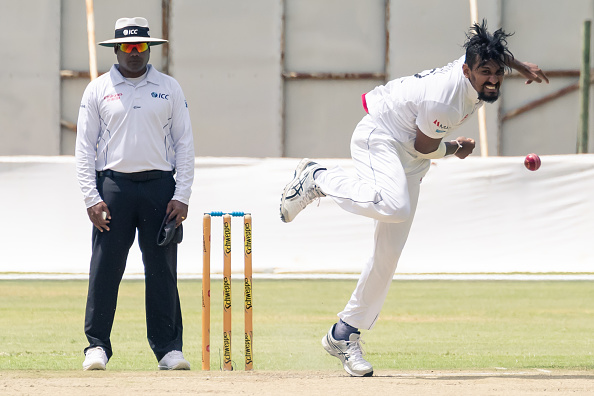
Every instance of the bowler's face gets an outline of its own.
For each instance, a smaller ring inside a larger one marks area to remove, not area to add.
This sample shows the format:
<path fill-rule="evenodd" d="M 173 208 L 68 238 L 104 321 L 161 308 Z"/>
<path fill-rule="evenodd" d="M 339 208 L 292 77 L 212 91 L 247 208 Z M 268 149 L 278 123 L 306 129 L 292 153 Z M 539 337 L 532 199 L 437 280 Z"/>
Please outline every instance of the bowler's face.
<path fill-rule="evenodd" d="M 484 64 L 479 66 L 479 61 L 472 70 L 465 63 L 463 66 L 463 70 L 465 77 L 467 77 L 478 94 L 478 98 L 489 103 L 495 102 L 498 98 L 500 94 L 500 88 L 504 78 L 504 67 L 495 61 L 491 60 Z"/>
<path fill-rule="evenodd" d="M 116 46 L 116 54 L 119 66 L 120 73 L 125 77 L 130 78 L 141 77 L 146 71 L 146 67 L 150 58 L 150 45 L 147 50 L 139 53 L 137 48 L 133 48 L 131 52 L 127 53 L 121 50 L 120 46 Z M 130 43 L 134 45 L 138 43 Z"/>

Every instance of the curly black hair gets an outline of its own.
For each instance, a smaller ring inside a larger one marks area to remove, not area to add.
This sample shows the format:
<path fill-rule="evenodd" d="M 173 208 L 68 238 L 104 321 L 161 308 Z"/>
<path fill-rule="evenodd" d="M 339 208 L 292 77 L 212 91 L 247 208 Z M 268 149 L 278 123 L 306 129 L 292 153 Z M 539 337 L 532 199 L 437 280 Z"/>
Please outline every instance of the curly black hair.
<path fill-rule="evenodd" d="M 464 45 L 466 52 L 466 58 L 465 63 L 473 70 L 478 61 L 478 68 L 490 61 L 493 60 L 502 66 L 509 68 L 508 61 L 514 58 L 514 57 L 507 47 L 507 38 L 512 35 L 505 32 L 500 28 L 492 34 L 487 31 L 487 24 L 484 18 L 480 26 L 478 23 L 473 24 L 466 35 L 467 40 Z"/>

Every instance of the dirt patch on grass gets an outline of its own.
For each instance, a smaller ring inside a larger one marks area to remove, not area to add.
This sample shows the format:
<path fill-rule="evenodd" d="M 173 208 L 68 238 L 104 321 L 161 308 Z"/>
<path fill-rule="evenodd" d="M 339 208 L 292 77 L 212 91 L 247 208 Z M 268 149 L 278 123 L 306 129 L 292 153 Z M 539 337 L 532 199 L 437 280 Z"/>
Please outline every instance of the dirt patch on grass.
<path fill-rule="evenodd" d="M 355 395 L 401 394 L 412 395 L 520 395 L 564 394 L 581 395 L 592 394 L 594 371 L 553 371 L 532 369 L 523 371 L 429 371 L 418 372 L 398 371 L 380 371 L 370 378 L 354 378 L 341 371 L 257 372 L 184 371 L 166 372 L 119 372 L 113 371 L 95 372 L 5 371 L 0 373 L 0 395 L 83 395 L 87 396 L 116 394 L 133 395 L 172 394 L 176 395 L 217 394 L 242 395 L 327 395 L 343 391 Z"/>

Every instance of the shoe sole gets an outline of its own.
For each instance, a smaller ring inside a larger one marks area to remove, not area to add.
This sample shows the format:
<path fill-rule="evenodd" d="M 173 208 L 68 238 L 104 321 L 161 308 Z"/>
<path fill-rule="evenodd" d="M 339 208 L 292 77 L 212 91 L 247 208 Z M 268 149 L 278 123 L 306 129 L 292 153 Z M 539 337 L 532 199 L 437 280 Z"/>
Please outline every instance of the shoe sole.
<path fill-rule="evenodd" d="M 185 362 L 181 362 L 171 367 L 159 366 L 159 370 L 190 370 L 190 367 L 189 363 Z"/>
<path fill-rule="evenodd" d="M 92 363 L 88 366 L 83 368 L 84 371 L 99 370 L 106 370 L 106 366 L 103 363 L 99 362 L 96 362 Z"/>
<path fill-rule="evenodd" d="M 282 196 L 281 195 L 280 214 L 281 220 L 286 223 L 292 221 L 293 219 L 287 221 L 287 214 L 283 213 L 283 209 L 290 184 L 291 185 L 300 178 L 302 173 L 308 166 L 315 162 L 305 158 L 300 161 L 294 173 L 294 177 L 285 187 Z"/>
<path fill-rule="evenodd" d="M 322 345 L 327 352 L 332 356 L 338 358 L 341 362 L 346 372 L 352 376 L 359 377 L 369 377 L 373 376 L 373 370 L 367 373 L 360 374 L 352 371 L 345 362 L 343 355 L 337 352 L 335 348 L 331 345 L 331 341 L 328 338 L 328 334 L 322 338 Z"/>

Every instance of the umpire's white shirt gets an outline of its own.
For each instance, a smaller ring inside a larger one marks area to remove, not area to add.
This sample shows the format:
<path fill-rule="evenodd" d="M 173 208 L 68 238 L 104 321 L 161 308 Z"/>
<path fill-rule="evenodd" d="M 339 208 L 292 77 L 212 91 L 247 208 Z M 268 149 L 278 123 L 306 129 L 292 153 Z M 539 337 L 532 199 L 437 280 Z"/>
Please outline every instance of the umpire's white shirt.
<path fill-rule="evenodd" d="M 96 187 L 96 171 L 109 169 L 120 172 L 128 173 L 155 170 L 170 171 L 176 168 L 176 189 L 173 198 L 188 205 L 194 173 L 194 157 L 193 136 L 187 104 L 181 88 L 177 81 L 171 77 L 159 72 L 149 64 L 145 79 L 135 85 L 122 76 L 117 65 L 113 65 L 110 71 L 90 83 L 84 92 L 79 111 L 75 156 L 79 184 L 83 193 L 87 208 L 102 201 Z"/>

